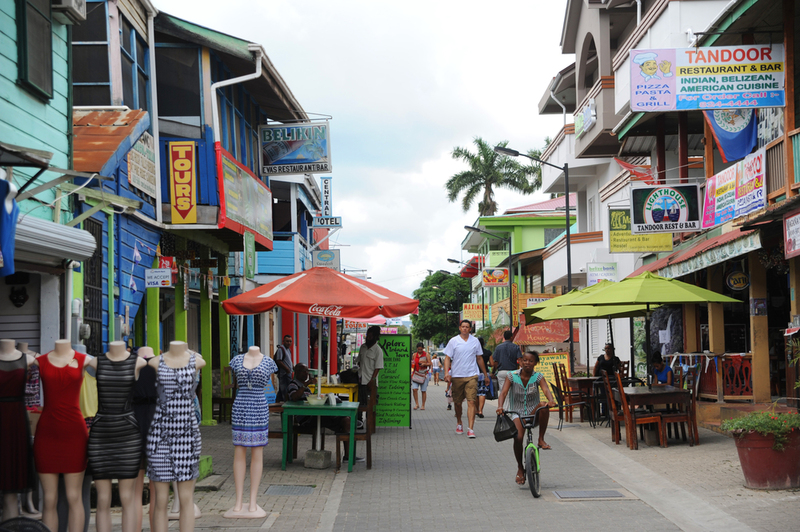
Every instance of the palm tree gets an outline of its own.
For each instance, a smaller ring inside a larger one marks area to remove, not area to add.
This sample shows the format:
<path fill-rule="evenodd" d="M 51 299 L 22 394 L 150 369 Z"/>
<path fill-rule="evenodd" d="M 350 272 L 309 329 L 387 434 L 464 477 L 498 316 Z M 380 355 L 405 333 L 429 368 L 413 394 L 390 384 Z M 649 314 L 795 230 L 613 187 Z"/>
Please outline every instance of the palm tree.
<path fill-rule="evenodd" d="M 493 216 L 499 207 L 494 199 L 494 188 L 503 188 L 525 194 L 529 194 L 541 188 L 541 166 L 532 164 L 520 164 L 516 159 L 496 153 L 493 148 L 480 137 L 476 137 L 473 142 L 477 148 L 477 153 L 473 153 L 465 148 L 455 147 L 451 156 L 457 160 L 462 160 L 469 165 L 469 169 L 453 175 L 445 185 L 449 201 L 454 202 L 463 193 L 461 201 L 464 212 L 468 211 L 478 195 L 482 192 L 482 199 L 478 204 L 479 216 Z M 537 158 L 540 154 L 537 150 L 531 150 L 528 154 Z M 505 147 L 509 142 L 503 141 L 499 145 Z"/>

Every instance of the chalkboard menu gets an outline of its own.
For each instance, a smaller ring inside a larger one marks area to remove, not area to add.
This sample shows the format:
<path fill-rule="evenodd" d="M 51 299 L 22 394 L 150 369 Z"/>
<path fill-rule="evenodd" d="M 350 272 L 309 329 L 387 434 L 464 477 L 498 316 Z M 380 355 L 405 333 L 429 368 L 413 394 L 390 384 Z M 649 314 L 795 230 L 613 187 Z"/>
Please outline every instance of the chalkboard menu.
<path fill-rule="evenodd" d="M 568 376 L 572 376 L 569 360 L 569 353 L 539 353 L 539 362 L 533 371 L 543 374 L 548 383 L 554 383 L 556 382 L 552 364 L 555 363 L 559 363 L 564 364 L 567 370 Z"/>
<path fill-rule="evenodd" d="M 406 427 L 410 426 L 411 399 L 410 395 L 411 335 L 387 335 L 380 338 L 379 343 L 384 353 L 384 367 L 380 372 L 378 378 L 378 393 L 379 399 L 376 409 L 376 426 L 383 426 Z"/>

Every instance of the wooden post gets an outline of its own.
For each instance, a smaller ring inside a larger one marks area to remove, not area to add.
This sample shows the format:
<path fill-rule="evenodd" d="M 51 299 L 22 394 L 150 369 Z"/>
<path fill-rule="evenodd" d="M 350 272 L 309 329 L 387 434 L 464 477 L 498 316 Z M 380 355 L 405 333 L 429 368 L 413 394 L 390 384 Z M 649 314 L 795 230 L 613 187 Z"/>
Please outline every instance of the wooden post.
<path fill-rule="evenodd" d="M 146 330 L 147 346 L 152 348 L 157 357 L 160 353 L 161 340 L 160 337 L 160 288 L 145 288 L 146 296 L 146 314 L 147 326 Z M 153 264 L 153 268 L 157 268 L 159 260 L 156 255 Z"/>
<path fill-rule="evenodd" d="M 201 276 L 200 299 L 200 350 L 207 364 L 201 369 L 201 407 L 202 417 L 201 424 L 205 426 L 217 424 L 213 417 L 212 394 L 212 360 L 213 356 L 212 349 L 212 311 L 211 307 L 212 301 L 208 294 L 207 279 Z M 213 270 L 204 267 L 200 273 L 213 274 Z M 208 251 L 204 250 L 200 255 L 208 259 Z"/>
<path fill-rule="evenodd" d="M 714 161 L 714 139 L 712 129 L 704 117 L 703 121 L 704 127 L 704 167 L 706 180 L 714 175 L 715 166 Z"/>
<path fill-rule="evenodd" d="M 684 349 L 686 353 L 698 352 L 700 351 L 699 338 L 697 332 L 697 305 L 693 304 L 688 304 L 683 306 L 684 310 Z"/>
<path fill-rule="evenodd" d="M 719 402 L 724 402 L 724 390 L 722 374 L 722 359 L 721 355 L 725 353 L 724 314 L 723 304 L 719 303 L 709 303 L 708 308 L 709 330 L 709 348 L 710 352 L 718 356 L 717 361 L 716 381 L 717 385 L 717 398 Z M 722 265 L 709 268 L 707 272 L 707 288 L 718 293 L 722 293 L 723 283 L 721 272 Z"/>
<path fill-rule="evenodd" d="M 659 184 L 664 184 L 666 181 L 666 137 L 665 115 L 661 114 L 656 119 L 656 163 L 657 177 Z"/>
<path fill-rule="evenodd" d="M 765 313 L 763 316 L 750 316 L 750 325 L 752 364 L 752 370 L 751 374 L 754 402 L 771 402 L 770 382 L 769 351 L 768 324 L 768 317 Z M 750 283 L 749 292 L 750 300 L 757 299 L 767 300 L 767 290 L 766 271 L 761 263 L 756 252 L 748 253 Z"/>
<path fill-rule="evenodd" d="M 796 195 L 797 191 L 791 188 L 795 182 L 794 167 L 794 153 L 792 143 L 792 139 L 789 135 L 796 127 L 795 121 L 794 76 L 794 29 L 795 13 L 794 0 L 783 0 L 785 67 L 785 83 L 786 105 L 784 109 L 784 142 L 786 186 L 785 191 L 787 198 Z"/>
<path fill-rule="evenodd" d="M 188 308 L 184 308 L 184 282 L 183 267 L 187 265 L 184 260 L 178 261 L 176 258 L 176 264 L 178 264 L 178 278 L 175 287 L 175 301 L 174 320 L 175 340 L 178 341 L 188 342 Z M 180 237 L 176 237 L 176 250 L 185 251 L 187 247 L 185 238 Z M 207 353 L 200 353 L 204 355 Z"/>
<path fill-rule="evenodd" d="M 679 173 L 680 183 L 687 183 L 689 175 L 688 158 L 688 112 L 678 112 L 678 147 Z"/>
<path fill-rule="evenodd" d="M 222 369 L 229 366 L 231 356 L 230 327 L 230 320 L 229 316 L 222 307 L 222 302 L 228 299 L 229 288 L 221 280 L 218 285 L 219 312 L 218 315 L 218 331 L 220 355 L 220 373 L 222 377 Z M 223 276 L 227 276 L 228 267 L 227 260 L 227 255 L 221 255 L 218 260 L 218 275 Z M 225 381 L 221 378 L 223 386 L 231 383 Z M 265 353 L 269 352 L 262 349 Z"/>

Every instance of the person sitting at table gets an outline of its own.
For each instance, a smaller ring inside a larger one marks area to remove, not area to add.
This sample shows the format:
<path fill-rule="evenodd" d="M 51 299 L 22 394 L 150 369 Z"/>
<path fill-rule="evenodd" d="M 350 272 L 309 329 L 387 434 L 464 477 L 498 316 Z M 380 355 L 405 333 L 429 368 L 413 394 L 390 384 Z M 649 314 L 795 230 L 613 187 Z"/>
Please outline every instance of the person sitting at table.
<path fill-rule="evenodd" d="M 660 384 L 673 386 L 674 378 L 672 369 L 665 363 L 659 351 L 654 352 L 652 357 L 653 365 L 653 374 L 655 378 L 655 384 Z"/>
<path fill-rule="evenodd" d="M 599 356 L 594 366 L 593 372 L 593 376 L 597 377 L 602 376 L 601 370 L 605 370 L 609 375 L 618 372 L 621 361 L 615 354 L 615 350 L 613 345 L 608 342 L 605 346 L 603 354 Z"/>
<path fill-rule="evenodd" d="M 314 378 L 310 376 L 308 368 L 303 364 L 298 364 L 294 366 L 294 373 L 293 378 L 287 389 L 287 397 L 289 401 L 303 401 L 311 392 L 308 385 L 314 383 Z M 334 432 L 342 432 L 349 433 L 349 418 L 343 417 L 333 417 L 323 416 L 321 419 L 321 428 L 327 428 Z M 317 416 L 295 416 L 295 421 L 297 429 L 301 432 L 306 433 L 314 433 L 316 430 L 316 422 Z M 345 445 L 344 460 L 347 461 L 349 456 L 349 448 Z M 355 456 L 355 462 L 364 462 L 365 458 Z"/>
<path fill-rule="evenodd" d="M 515 479 L 517 484 L 524 485 L 525 481 L 525 472 L 522 461 L 523 440 L 525 433 L 520 416 L 531 416 L 537 407 L 546 405 L 551 408 L 557 405 L 543 375 L 538 372 L 534 372 L 534 367 L 539 363 L 539 356 L 537 351 L 525 353 L 520 360 L 520 369 L 509 372 L 499 396 L 496 413 L 501 416 L 504 412 L 503 406 L 507 395 L 509 399 L 509 410 L 519 413 L 509 415 L 517 427 L 517 435 L 514 439 L 513 448 L 518 467 L 518 471 Z M 534 426 L 539 426 L 538 448 L 543 449 L 551 449 L 544 439 L 549 419 L 550 412 L 547 407 L 538 412 L 534 421 Z M 540 401 L 540 389 L 544 394 L 548 401 Z"/>

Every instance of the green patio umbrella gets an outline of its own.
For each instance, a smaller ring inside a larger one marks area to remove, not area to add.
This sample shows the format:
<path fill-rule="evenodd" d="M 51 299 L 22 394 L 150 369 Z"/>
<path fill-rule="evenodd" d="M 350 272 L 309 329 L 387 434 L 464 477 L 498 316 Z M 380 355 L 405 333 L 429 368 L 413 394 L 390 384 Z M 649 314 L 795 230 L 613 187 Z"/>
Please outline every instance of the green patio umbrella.
<path fill-rule="evenodd" d="M 574 299 L 567 304 L 573 306 L 592 306 L 597 307 L 627 304 L 641 304 L 646 305 L 646 318 L 645 327 L 647 340 L 646 345 L 646 353 L 649 379 L 651 365 L 650 334 L 650 314 L 655 305 L 672 304 L 721 303 L 739 303 L 739 300 L 687 283 L 674 279 L 668 279 L 647 271 L 637 276 L 628 278 L 616 283 L 603 283 L 601 287 L 588 294 Z"/>

